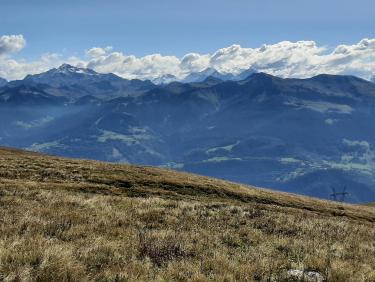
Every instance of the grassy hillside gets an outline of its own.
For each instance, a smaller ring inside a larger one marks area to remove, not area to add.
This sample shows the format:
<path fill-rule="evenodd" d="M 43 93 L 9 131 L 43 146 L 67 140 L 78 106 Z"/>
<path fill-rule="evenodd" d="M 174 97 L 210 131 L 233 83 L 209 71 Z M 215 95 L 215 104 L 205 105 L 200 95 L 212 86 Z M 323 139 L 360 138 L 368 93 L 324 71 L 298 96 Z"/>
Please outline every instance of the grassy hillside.
<path fill-rule="evenodd" d="M 52 157 L 14 150 L 0 148 L 0 281 L 50 281 L 54 280 L 77 281 L 95 280 L 104 281 L 153 280 L 232 281 L 236 280 L 289 281 L 287 271 L 293 269 L 318 271 L 329 281 L 375 281 L 375 211 L 374 207 L 346 205 L 283 193 L 279 193 L 189 174 L 155 168 L 112 164 Z"/>

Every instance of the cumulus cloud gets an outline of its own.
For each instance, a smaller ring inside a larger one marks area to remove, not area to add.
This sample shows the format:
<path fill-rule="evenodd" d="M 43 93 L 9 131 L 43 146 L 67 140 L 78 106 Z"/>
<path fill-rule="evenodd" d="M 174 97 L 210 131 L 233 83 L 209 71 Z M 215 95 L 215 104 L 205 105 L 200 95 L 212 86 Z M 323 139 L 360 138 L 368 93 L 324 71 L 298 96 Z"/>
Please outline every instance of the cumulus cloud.
<path fill-rule="evenodd" d="M 85 51 L 85 56 L 64 58 L 56 54 L 48 54 L 35 61 L 14 60 L 9 53 L 20 51 L 25 45 L 25 41 L 21 35 L 0 36 L 0 52 L 7 55 L 0 56 L 0 75 L 8 79 L 22 78 L 27 74 L 31 74 L 41 72 L 65 62 L 81 67 L 87 67 L 103 73 L 111 72 L 125 78 L 152 79 L 171 74 L 181 79 L 193 72 L 198 72 L 210 67 L 214 68 L 223 73 L 232 73 L 237 74 L 250 68 L 278 76 L 304 78 L 323 73 L 334 74 L 346 74 L 355 75 L 366 79 L 370 79 L 375 76 L 375 39 L 364 39 L 353 45 L 341 45 L 331 48 L 320 46 L 315 41 L 299 41 L 295 42 L 285 41 L 274 44 L 263 45 L 256 48 L 246 48 L 239 45 L 234 45 L 220 49 L 211 54 L 190 53 L 180 58 L 158 54 L 153 54 L 141 57 L 137 57 L 120 51 L 115 51 L 110 47 L 95 47 Z"/>
<path fill-rule="evenodd" d="M 163 56 L 159 54 L 155 54 L 142 57 L 139 58 L 132 55 L 127 55 L 121 52 L 113 52 L 108 54 L 103 55 L 93 58 L 87 62 L 87 67 L 94 69 L 100 72 L 112 72 L 123 77 L 128 78 L 151 79 L 167 74 L 178 74 L 180 71 L 179 67 L 180 61 L 176 56 Z"/>
<path fill-rule="evenodd" d="M 23 36 L 24 35 L 2 35 L 4 36 L 0 36 L 0 55 L 11 53 L 18 52 L 24 48 L 26 44 L 26 42 Z"/>
<path fill-rule="evenodd" d="M 209 67 L 214 68 L 223 73 L 238 73 L 250 68 L 283 77 L 308 77 L 323 73 L 356 75 L 369 80 L 375 73 L 375 39 L 364 39 L 353 45 L 340 45 L 330 51 L 327 47 L 319 46 L 313 41 L 299 41 L 295 42 L 285 41 L 268 45 L 263 45 L 257 48 L 245 48 L 238 45 L 234 45 L 220 49 L 212 54 L 188 53 L 180 59 L 174 56 L 164 56 L 157 54 L 139 58 L 118 52 L 106 53 L 92 59 L 88 62 L 88 66 L 103 72 L 113 72 L 128 78 L 152 79 L 167 74 L 172 74 L 180 78 L 186 76 L 192 72 L 199 72 Z"/>
<path fill-rule="evenodd" d="M 192 72 L 198 72 L 210 67 L 210 55 L 201 55 L 197 53 L 190 53 L 185 55 L 182 59 L 180 63 L 180 67 L 182 71 L 187 73 L 188 74 Z"/>
<path fill-rule="evenodd" d="M 43 55 L 39 60 L 33 61 L 16 60 L 11 58 L 6 58 L 8 57 L 2 58 L 0 56 L 0 76 L 9 80 L 13 80 L 20 79 L 24 78 L 26 75 L 31 74 L 40 73 L 47 70 L 52 67 L 56 66 L 58 64 L 57 55 L 49 56 L 51 55 Z"/>
<path fill-rule="evenodd" d="M 86 51 L 86 55 L 89 57 L 94 58 L 102 56 L 107 54 L 107 52 L 111 51 L 113 49 L 112 46 L 108 46 L 104 48 L 99 47 L 95 47 L 90 49 Z"/>

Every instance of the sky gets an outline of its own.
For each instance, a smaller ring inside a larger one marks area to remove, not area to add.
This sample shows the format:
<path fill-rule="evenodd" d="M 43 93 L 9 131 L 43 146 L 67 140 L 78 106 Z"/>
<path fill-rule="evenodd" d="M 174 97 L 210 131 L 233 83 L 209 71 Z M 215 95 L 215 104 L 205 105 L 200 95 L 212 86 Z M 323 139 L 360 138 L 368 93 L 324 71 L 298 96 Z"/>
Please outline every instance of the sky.
<path fill-rule="evenodd" d="M 223 71 L 237 72 L 254 65 L 275 74 L 283 76 L 308 76 L 320 71 L 335 72 L 330 66 L 307 72 L 293 71 L 281 71 L 281 67 L 270 69 L 270 63 L 278 65 L 287 58 L 269 58 L 267 66 L 253 63 L 259 58 L 252 54 L 245 58 L 246 66 L 234 67 L 238 62 L 233 61 L 229 64 L 207 62 L 208 58 L 201 58 L 199 63 L 180 65 L 186 55 L 195 54 L 211 57 L 224 48 L 239 46 L 247 50 L 255 50 L 266 46 L 274 46 L 283 42 L 313 42 L 320 51 L 320 56 L 332 53 L 341 45 L 356 46 L 364 39 L 375 39 L 375 1 L 371 0 L 207 0 L 191 0 L 187 1 L 173 0 L 66 0 L 62 1 L 40 0 L 0 0 L 0 76 L 10 79 L 21 78 L 28 73 L 36 73 L 65 62 L 83 66 L 90 66 L 102 72 L 111 71 L 128 78 L 150 78 L 173 72 L 177 77 L 207 67 L 215 67 Z M 18 48 L 3 47 L 10 42 L 5 36 L 22 36 L 22 40 L 18 37 Z M 369 78 L 374 74 L 372 68 L 364 74 L 352 70 L 353 74 Z M 105 53 L 98 51 L 95 58 L 87 53 L 94 47 L 103 49 Z M 342 67 L 337 73 L 345 73 L 353 68 L 352 64 L 343 71 Z M 325 60 L 314 60 L 315 64 L 326 64 Z M 99 52 L 103 56 L 111 58 L 99 60 Z M 283 51 L 290 52 L 289 46 Z M 311 47 L 306 52 L 311 55 Z"/>

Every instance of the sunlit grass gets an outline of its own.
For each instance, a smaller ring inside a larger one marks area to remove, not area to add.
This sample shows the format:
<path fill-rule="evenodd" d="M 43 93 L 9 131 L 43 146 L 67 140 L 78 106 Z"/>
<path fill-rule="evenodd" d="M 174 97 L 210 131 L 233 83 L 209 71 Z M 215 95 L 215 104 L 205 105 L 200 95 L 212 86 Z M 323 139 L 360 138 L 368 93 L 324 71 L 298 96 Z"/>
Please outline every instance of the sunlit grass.
<path fill-rule="evenodd" d="M 154 168 L 136 167 L 56 158 L 0 149 L 0 281 L 78 281 L 179 280 L 204 281 L 209 279 L 219 281 L 288 280 L 286 273 L 288 269 L 315 270 L 331 281 L 375 281 L 375 212 L 373 208 L 348 205 L 262 190 L 218 180 Z"/>

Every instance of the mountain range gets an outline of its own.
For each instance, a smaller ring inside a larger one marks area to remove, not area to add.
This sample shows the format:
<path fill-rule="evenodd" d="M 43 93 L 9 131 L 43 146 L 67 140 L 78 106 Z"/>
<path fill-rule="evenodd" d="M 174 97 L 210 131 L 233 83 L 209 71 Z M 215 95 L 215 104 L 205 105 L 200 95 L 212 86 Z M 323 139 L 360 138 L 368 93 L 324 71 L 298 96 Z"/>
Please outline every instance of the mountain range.
<path fill-rule="evenodd" d="M 210 77 L 224 81 L 239 81 L 244 79 L 251 75 L 251 74 L 256 73 L 256 70 L 252 68 L 249 69 L 241 72 L 238 74 L 234 74 L 228 73 L 224 74 L 220 72 L 213 68 L 208 68 L 200 72 L 194 72 L 185 77 L 182 81 L 182 82 L 187 83 L 198 82 L 202 82 L 208 78 Z M 175 80 L 178 81 L 177 77 Z"/>
<path fill-rule="evenodd" d="M 6 85 L 11 88 L 19 86 L 35 86 L 55 96 L 59 96 L 67 98 L 74 99 L 85 96 L 90 95 L 103 99 L 108 99 L 126 95 L 131 95 L 136 96 L 152 88 L 155 85 L 150 81 L 144 81 L 136 79 L 128 80 L 111 73 L 107 74 L 101 74 L 89 69 L 75 67 L 67 64 L 63 64 L 59 68 L 55 68 L 40 74 L 26 76 L 23 80 L 13 81 L 10 82 Z"/>
<path fill-rule="evenodd" d="M 100 74 L 92 70 L 63 65 L 58 68 L 36 75 L 29 75 L 23 80 L 9 82 L 0 89 L 0 144 L 63 156 L 94 159 L 115 162 L 162 166 L 264 187 L 329 199 L 333 192 L 346 192 L 342 195 L 334 194 L 334 199 L 355 202 L 375 201 L 375 123 L 375 84 L 353 76 L 320 75 L 307 79 L 285 79 L 250 70 L 240 75 L 220 75 L 212 69 L 183 81 L 157 85 L 149 81 L 127 80 L 112 74 Z"/>

